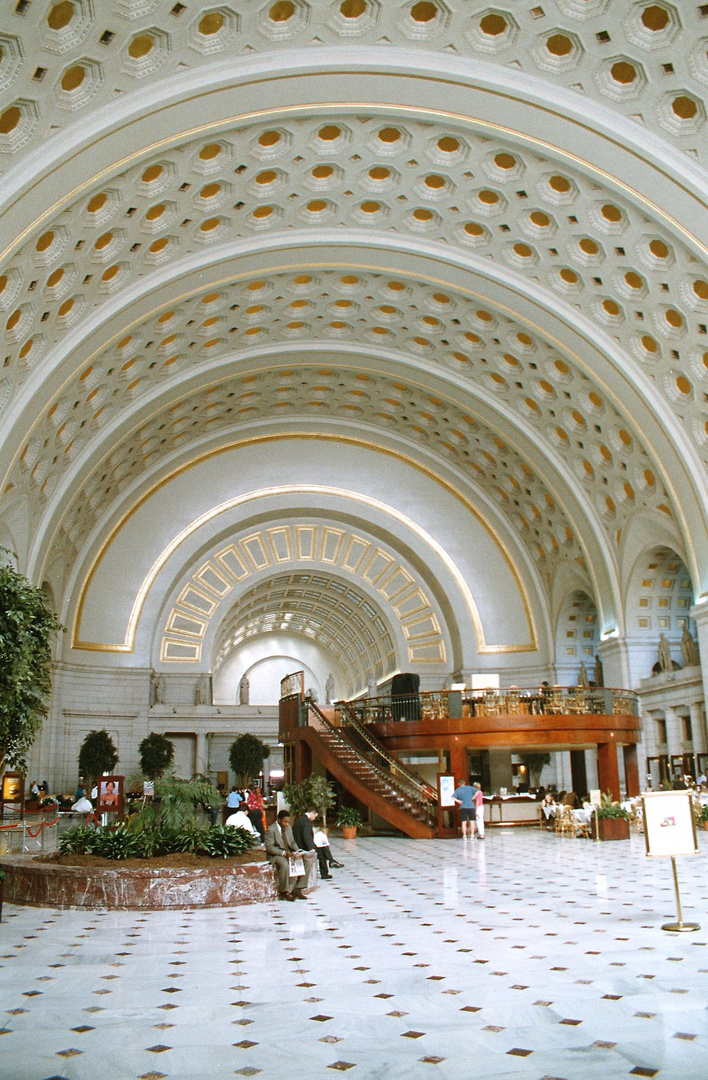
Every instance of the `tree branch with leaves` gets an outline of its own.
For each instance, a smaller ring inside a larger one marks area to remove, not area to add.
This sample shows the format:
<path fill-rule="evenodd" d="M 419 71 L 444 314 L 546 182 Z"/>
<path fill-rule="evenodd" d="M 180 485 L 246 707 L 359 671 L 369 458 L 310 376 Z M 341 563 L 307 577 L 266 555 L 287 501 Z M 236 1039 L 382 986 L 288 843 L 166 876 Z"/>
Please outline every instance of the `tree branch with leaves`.
<path fill-rule="evenodd" d="M 8 767 L 26 772 L 27 756 L 47 714 L 51 691 L 52 660 L 51 649 L 54 638 L 63 628 L 56 614 L 51 611 L 43 592 L 5 561 L 0 567 L 0 778 Z M 8 551 L 0 548 L 0 556 L 7 558 Z"/>

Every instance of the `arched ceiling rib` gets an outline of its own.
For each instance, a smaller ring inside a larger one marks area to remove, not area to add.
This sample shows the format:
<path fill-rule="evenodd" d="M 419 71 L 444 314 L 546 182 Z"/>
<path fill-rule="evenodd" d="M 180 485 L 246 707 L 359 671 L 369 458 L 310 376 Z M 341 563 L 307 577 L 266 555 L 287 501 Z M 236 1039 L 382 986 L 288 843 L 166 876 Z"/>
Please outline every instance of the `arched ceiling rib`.
<path fill-rule="evenodd" d="M 232 651 L 250 639 L 269 633 L 278 633 L 305 637 L 314 641 L 335 658 L 347 678 L 349 695 L 366 684 L 368 672 L 373 672 L 379 680 L 396 668 L 396 654 L 392 637 L 383 614 L 360 590 L 330 574 L 295 572 L 271 577 L 245 592 L 222 621 L 213 651 L 215 673 Z"/>
<path fill-rule="evenodd" d="M 642 2 L 624 5 L 621 18 L 602 0 L 557 0 L 523 12 L 426 1 L 380 5 L 362 0 L 221 5 L 198 13 L 174 2 L 117 0 L 98 22 L 87 0 L 61 0 L 45 9 L 20 3 L 0 32 L 0 84 L 14 103 L 0 111 L 0 163 L 7 171 L 15 232 L 6 217 L 0 298 L 6 349 L 0 380 L 0 413 L 9 434 L 0 455 L 4 478 L 1 509 L 25 508 L 39 563 L 48 544 L 71 560 L 145 478 L 208 447 L 285 429 L 369 438 L 451 476 L 496 507 L 547 579 L 564 560 L 583 568 L 590 591 L 614 589 L 622 535 L 639 515 L 660 515 L 682 536 L 697 575 L 706 532 L 708 274 L 701 258 L 706 67 L 699 10 Z M 243 112 L 248 93 L 237 81 L 258 67 L 268 118 L 222 121 Z M 556 316 L 586 342 L 575 354 L 548 329 Z M 357 251 L 348 268 L 334 252 L 335 239 Z M 312 108 L 312 88 L 345 95 Z M 317 252 L 310 265 L 295 265 L 304 245 Z M 463 267 L 475 272 L 476 293 L 460 280 Z M 673 177 L 660 158 L 680 153 Z M 412 75 L 414 50 L 427 82 Z M 376 100 L 384 84 L 400 98 Z M 434 81 L 447 61 L 451 79 Z M 60 184 L 73 171 L 74 194 Z M 533 134 L 520 123 L 533 111 Z M 160 148 L 142 150 L 165 131 Z"/>
<path fill-rule="evenodd" d="M 373 2 L 369 0 L 323 0 L 222 4 L 198 11 L 172 0 L 121 0 L 95 12 L 87 0 L 62 0 L 46 5 L 19 3 L 5 22 L 0 77 L 10 105 L 3 127 L 1 144 L 8 166 L 23 152 L 39 151 L 43 141 L 84 123 L 96 110 L 113 108 L 116 99 L 147 94 L 162 83 L 190 79 L 208 85 L 218 65 L 279 54 L 284 60 L 323 52 L 380 54 L 389 68 L 402 53 L 417 55 L 419 66 L 436 53 L 466 68 L 484 65 L 554 86 L 556 95 L 591 103 L 672 143 L 685 154 L 702 154 L 708 74 L 701 6 L 640 2 L 624 4 L 619 18 L 607 0 L 553 0 L 531 8 L 482 6 L 475 8 L 467 2 Z"/>

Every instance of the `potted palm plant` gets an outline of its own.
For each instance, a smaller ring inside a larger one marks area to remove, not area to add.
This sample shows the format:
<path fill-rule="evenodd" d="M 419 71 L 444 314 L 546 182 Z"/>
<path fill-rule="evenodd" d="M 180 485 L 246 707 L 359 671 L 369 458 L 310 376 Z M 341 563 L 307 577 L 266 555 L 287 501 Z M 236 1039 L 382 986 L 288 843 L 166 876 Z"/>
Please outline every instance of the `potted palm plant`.
<path fill-rule="evenodd" d="M 337 826 L 342 828 L 342 835 L 344 839 L 352 839 L 356 838 L 358 828 L 363 822 L 362 816 L 357 808 L 349 806 L 344 806 L 339 809 L 337 817 Z"/>
<path fill-rule="evenodd" d="M 597 808 L 598 828 L 598 835 L 600 840 L 619 840 L 629 838 L 629 813 L 622 808 L 619 802 L 613 801 L 611 792 L 601 793 L 601 802 Z"/>

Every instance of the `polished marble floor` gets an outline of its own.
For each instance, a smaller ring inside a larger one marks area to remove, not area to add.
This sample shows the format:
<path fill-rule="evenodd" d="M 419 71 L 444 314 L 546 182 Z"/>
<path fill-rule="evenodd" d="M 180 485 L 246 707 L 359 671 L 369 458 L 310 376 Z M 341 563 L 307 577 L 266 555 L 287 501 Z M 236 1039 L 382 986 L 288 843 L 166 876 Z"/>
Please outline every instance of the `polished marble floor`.
<path fill-rule="evenodd" d="M 345 864 L 305 902 L 179 912 L 88 912 L 22 908 L 6 904 L 0 929 L 0 1075 L 3 1080 L 210 1080 L 236 1076 L 275 1080 L 324 1080 L 344 1072 L 354 1080 L 552 1080 L 614 1080 L 634 1076 L 673 1080 L 708 1080 L 708 880 L 702 855 L 677 860 L 684 920 L 702 924 L 696 933 L 665 932 L 660 925 L 677 917 L 670 859 L 648 860 L 641 835 L 615 844 L 562 838 L 530 829 L 487 832 L 487 840 L 428 841 L 361 837 L 354 841 L 332 840 L 333 852 Z"/>

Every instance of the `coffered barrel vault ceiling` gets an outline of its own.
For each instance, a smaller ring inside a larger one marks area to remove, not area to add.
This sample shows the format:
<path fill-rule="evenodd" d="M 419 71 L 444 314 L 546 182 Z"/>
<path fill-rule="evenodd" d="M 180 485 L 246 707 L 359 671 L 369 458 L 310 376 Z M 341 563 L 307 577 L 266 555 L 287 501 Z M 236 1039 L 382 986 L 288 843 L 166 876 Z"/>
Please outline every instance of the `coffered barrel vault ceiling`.
<path fill-rule="evenodd" d="M 146 0 L 20 2 L 0 15 L 1 323 L 4 327 L 0 398 L 0 539 L 35 579 L 48 581 L 79 645 L 95 575 L 123 575 L 119 608 L 153 612 L 138 639 L 149 659 L 186 660 L 166 644 L 194 634 L 169 605 L 219 546 L 223 521 L 190 554 L 176 542 L 209 501 L 196 499 L 142 534 L 144 572 L 130 574 L 112 538 L 135 525 L 156 491 L 177 492 L 177 480 L 235 447 L 268 446 L 271 457 L 235 486 L 254 493 L 277 482 L 277 454 L 287 454 L 292 498 L 282 498 L 263 528 L 277 528 L 298 509 L 297 488 L 316 483 L 297 447 L 316 439 L 323 462 L 331 455 L 331 489 L 378 495 L 346 473 L 347 447 L 438 486 L 486 530 L 516 584 L 519 615 L 507 643 L 549 645 L 562 604 L 577 591 L 590 597 L 602 630 L 622 626 L 624 598 L 635 559 L 653 546 L 673 550 L 688 570 L 696 597 L 707 592 L 708 324 L 706 125 L 708 19 L 703 5 L 581 0 L 502 8 L 459 2 L 236 3 L 208 6 Z M 299 569 L 288 565 L 274 595 L 277 568 L 238 586 L 210 633 L 215 655 L 282 622 Z M 431 608 L 431 652 L 441 664 L 470 662 L 454 636 L 495 640 L 475 606 L 476 587 L 451 539 L 445 573 L 465 577 L 471 593 L 462 617 L 421 584 Z M 407 625 L 385 601 L 361 625 L 359 654 L 348 666 L 353 686 L 408 659 L 394 644 Z M 308 610 L 319 620 L 343 572 L 332 564 Z M 148 602 L 149 572 L 179 552 L 161 597 Z M 407 520 L 419 520 L 404 492 L 379 496 Z M 373 509 L 362 511 L 361 529 L 381 538 L 389 530 Z M 351 610 L 364 602 L 349 579 Z M 312 628 L 302 610 L 287 621 Z"/>

